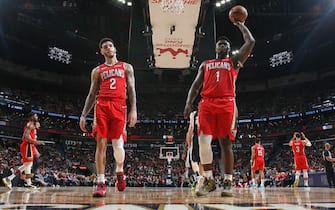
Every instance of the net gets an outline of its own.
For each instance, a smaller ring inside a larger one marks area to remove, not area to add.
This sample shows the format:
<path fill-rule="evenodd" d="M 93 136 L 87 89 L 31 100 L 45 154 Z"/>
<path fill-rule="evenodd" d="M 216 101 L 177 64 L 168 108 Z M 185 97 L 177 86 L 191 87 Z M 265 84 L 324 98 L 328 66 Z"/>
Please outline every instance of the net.
<path fill-rule="evenodd" d="M 166 152 L 167 160 L 170 165 L 171 162 L 173 157 L 173 153 L 171 152 Z"/>
<path fill-rule="evenodd" d="M 180 14 L 183 12 L 184 12 L 184 0 L 162 0 L 160 5 L 164 13 L 165 12 Z"/>

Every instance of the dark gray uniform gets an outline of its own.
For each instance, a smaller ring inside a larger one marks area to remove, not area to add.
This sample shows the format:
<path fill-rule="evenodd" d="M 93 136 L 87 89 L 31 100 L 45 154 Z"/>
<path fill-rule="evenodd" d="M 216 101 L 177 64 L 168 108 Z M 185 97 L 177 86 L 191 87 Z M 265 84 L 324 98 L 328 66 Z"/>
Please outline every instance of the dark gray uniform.
<path fill-rule="evenodd" d="M 325 164 L 327 179 L 329 187 L 335 187 L 335 178 L 334 174 L 333 163 L 327 160 L 326 157 L 328 157 L 332 158 L 330 151 L 324 150 L 323 152 L 324 166 Z"/>

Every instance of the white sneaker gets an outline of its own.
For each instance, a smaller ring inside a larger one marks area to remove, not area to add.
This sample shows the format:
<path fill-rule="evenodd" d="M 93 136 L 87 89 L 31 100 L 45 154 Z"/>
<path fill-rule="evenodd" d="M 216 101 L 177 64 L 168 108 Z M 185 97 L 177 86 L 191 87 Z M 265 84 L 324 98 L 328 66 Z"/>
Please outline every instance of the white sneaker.
<path fill-rule="evenodd" d="M 7 177 L 3 178 L 2 177 L 2 181 L 5 186 L 10 190 L 12 189 L 12 185 L 11 180 Z"/>
<path fill-rule="evenodd" d="M 200 188 L 204 185 L 205 177 L 201 176 L 197 176 L 196 179 L 196 183 L 195 187 L 194 192 L 198 192 Z"/>

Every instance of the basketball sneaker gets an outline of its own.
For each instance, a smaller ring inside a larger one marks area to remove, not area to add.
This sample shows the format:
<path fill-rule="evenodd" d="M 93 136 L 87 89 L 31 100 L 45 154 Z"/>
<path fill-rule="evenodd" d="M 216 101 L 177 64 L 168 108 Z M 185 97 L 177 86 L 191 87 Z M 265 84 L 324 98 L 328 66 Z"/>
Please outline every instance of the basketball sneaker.
<path fill-rule="evenodd" d="M 10 190 L 12 189 L 12 184 L 10 179 L 6 177 L 1 179 L 3 180 L 2 181 L 5 186 Z"/>
<path fill-rule="evenodd" d="M 97 185 L 97 189 L 95 192 L 94 190 L 93 197 L 105 197 L 106 195 L 107 187 L 105 183 L 101 182 L 100 181 Z"/>
<path fill-rule="evenodd" d="M 25 184 L 24 187 L 29 190 L 39 190 L 40 188 L 34 185 L 30 184 L 31 185 Z"/>
<path fill-rule="evenodd" d="M 224 179 L 223 186 L 223 191 L 221 192 L 221 196 L 224 197 L 231 197 L 233 196 L 232 191 L 232 181 L 227 179 L 225 181 Z"/>
<path fill-rule="evenodd" d="M 205 178 L 205 180 L 202 186 L 196 193 L 197 196 L 202 196 L 206 195 L 210 192 L 214 191 L 216 188 L 216 184 L 214 180 L 210 178 Z"/>
<path fill-rule="evenodd" d="M 199 191 L 200 188 L 204 185 L 205 179 L 205 178 L 201 176 L 197 176 L 196 179 L 195 188 L 194 186 L 194 191 L 195 193 Z"/>
<path fill-rule="evenodd" d="M 197 181 L 193 181 L 191 185 L 191 192 L 194 193 L 195 191 L 195 187 L 197 183 L 195 182 Z"/>
<path fill-rule="evenodd" d="M 124 191 L 124 190 L 126 187 L 126 181 L 124 176 L 124 172 L 118 172 L 116 173 L 117 179 L 117 180 L 116 184 L 118 191 Z"/>

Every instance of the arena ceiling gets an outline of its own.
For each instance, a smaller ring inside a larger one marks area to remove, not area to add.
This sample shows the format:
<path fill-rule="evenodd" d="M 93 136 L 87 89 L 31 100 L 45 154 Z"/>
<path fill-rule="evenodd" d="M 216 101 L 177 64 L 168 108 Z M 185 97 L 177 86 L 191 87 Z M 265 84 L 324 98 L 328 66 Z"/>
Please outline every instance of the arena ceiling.
<path fill-rule="evenodd" d="M 112 37 L 117 45 L 119 59 L 127 61 L 133 50 L 142 50 L 132 62 L 137 71 L 138 76 L 152 74 L 159 72 L 148 68 L 147 59 L 149 55 L 146 49 L 150 47 L 142 33 L 145 27 L 145 19 L 146 13 L 143 7 L 145 0 L 126 0 L 133 3 L 131 7 L 116 0 L 102 0 L 98 1 L 76 0 L 0 0 L 0 58 L 32 68 L 37 68 L 47 71 L 71 75 L 88 75 L 92 68 L 103 61 L 97 49 L 98 41 L 103 37 Z M 276 76 L 289 73 L 293 71 L 312 70 L 319 67 L 326 69 L 333 66 L 330 61 L 331 55 L 335 48 L 333 35 L 335 31 L 334 0 L 242 0 L 231 0 L 217 8 L 216 3 L 224 1 L 214 0 L 201 0 L 207 9 L 207 20 L 203 19 L 203 29 L 209 31 L 213 30 L 207 26 L 213 23 L 215 36 L 224 35 L 229 37 L 233 43 L 233 48 L 237 50 L 243 41 L 240 31 L 228 21 L 228 12 L 231 7 L 238 4 L 245 6 L 248 10 L 249 16 L 246 23 L 256 38 L 256 45 L 253 53 L 246 65 L 247 73 L 243 74 L 240 79 L 254 79 L 256 74 L 265 77 Z M 293 52 L 294 62 L 274 68 L 269 66 L 269 59 L 272 55 L 284 51 Z M 70 64 L 62 63 L 48 58 L 48 51 L 51 46 L 66 50 L 72 55 Z M 183 82 L 194 78 L 195 71 L 185 74 L 172 70 L 167 70 L 163 76 L 168 82 L 173 81 Z M 199 52 L 211 52 L 214 57 L 212 43 L 207 44 L 206 40 L 213 39 L 211 33 L 207 33 L 199 42 Z M 209 57 L 199 53 L 196 57 L 199 62 Z"/>

